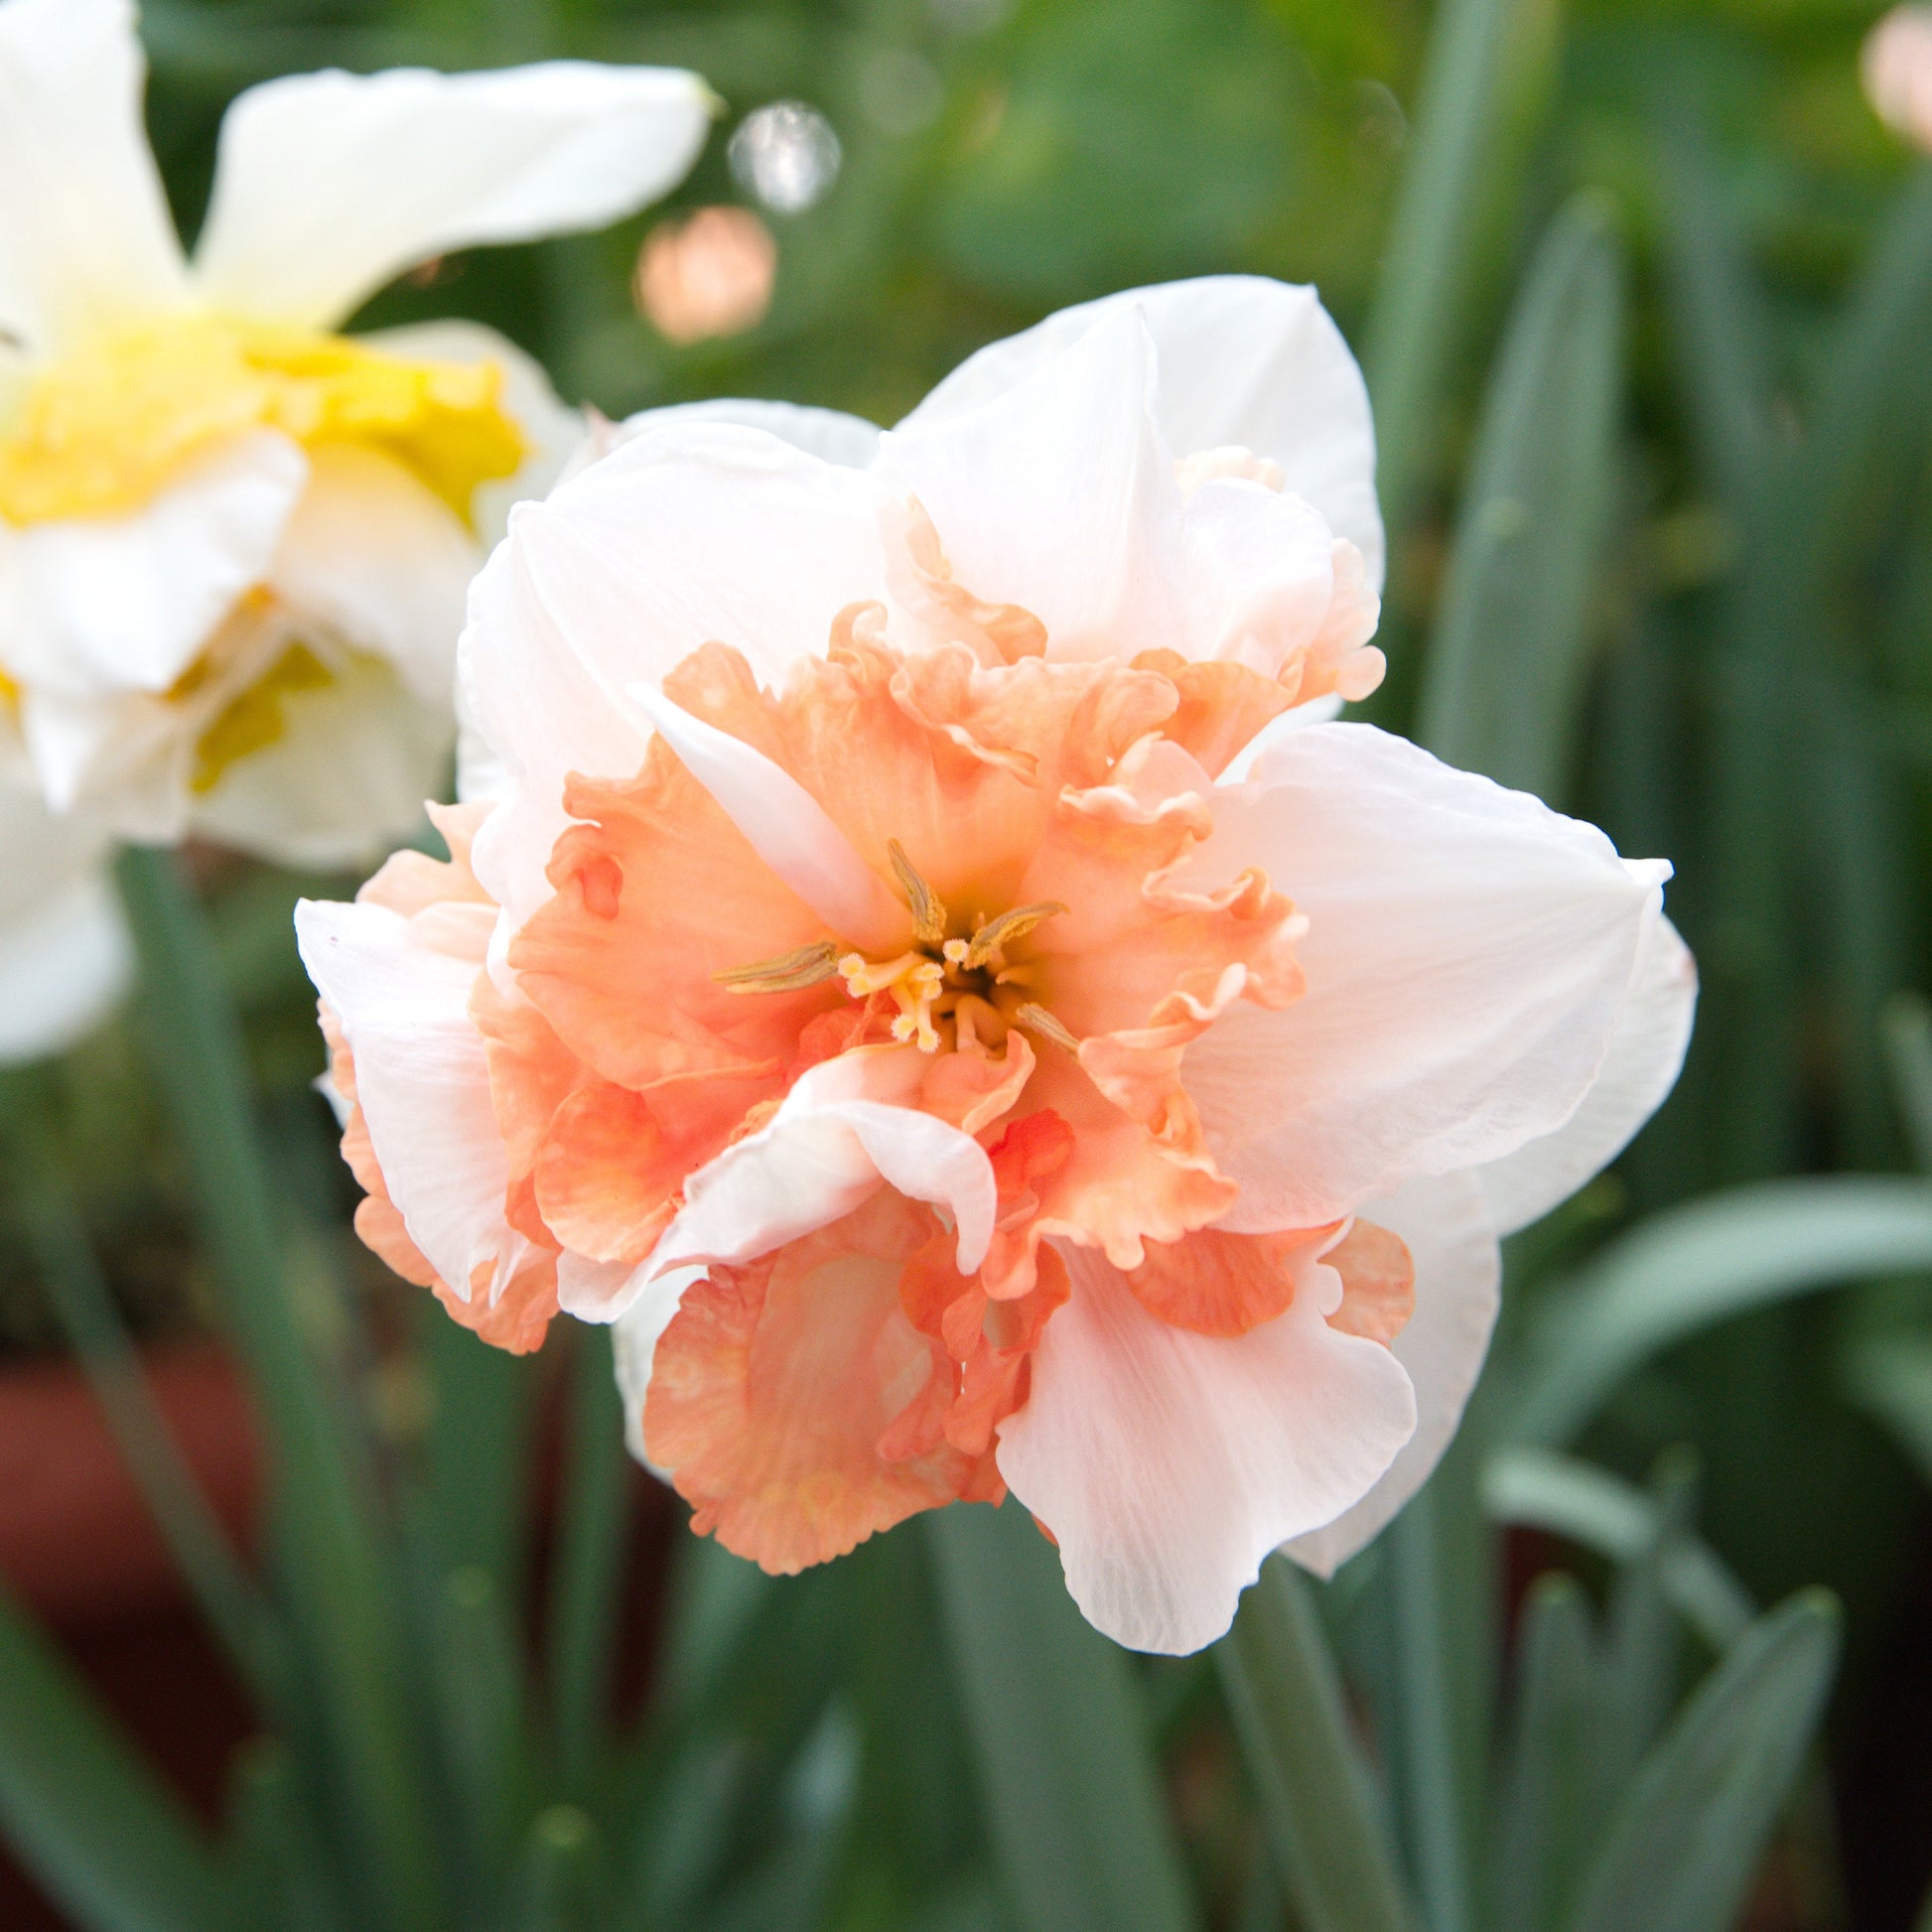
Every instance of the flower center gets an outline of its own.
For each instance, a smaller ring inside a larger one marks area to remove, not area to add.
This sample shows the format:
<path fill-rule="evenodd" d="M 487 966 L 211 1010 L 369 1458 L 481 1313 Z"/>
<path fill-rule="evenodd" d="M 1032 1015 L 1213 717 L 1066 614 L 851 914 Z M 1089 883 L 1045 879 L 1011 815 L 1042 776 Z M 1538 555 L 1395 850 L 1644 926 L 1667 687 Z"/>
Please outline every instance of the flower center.
<path fill-rule="evenodd" d="M 329 441 L 358 443 L 398 459 L 467 520 L 478 484 L 514 474 L 526 454 L 523 439 L 501 405 L 503 374 L 496 364 L 410 360 L 341 337 L 241 322 L 191 311 L 114 332 L 35 374 L 0 434 L 0 516 L 15 524 L 126 512 L 150 500 L 194 461 L 232 439 L 258 429 L 276 429 L 307 447 Z"/>
<path fill-rule="evenodd" d="M 889 993 L 897 1010 L 890 1028 L 895 1041 L 916 1043 L 925 1053 L 1000 1045 L 1016 1025 L 1074 1051 L 1078 1039 L 1035 998 L 1035 964 L 1009 956 L 1009 949 L 1045 920 L 1069 909 L 1058 901 L 1044 900 L 1013 907 L 993 917 L 975 917 L 968 927 L 953 919 L 894 840 L 887 849 L 914 918 L 913 946 L 888 960 L 871 960 L 859 951 L 842 951 L 831 941 L 714 976 L 733 993 L 795 991 L 837 976 L 856 1000 Z"/>

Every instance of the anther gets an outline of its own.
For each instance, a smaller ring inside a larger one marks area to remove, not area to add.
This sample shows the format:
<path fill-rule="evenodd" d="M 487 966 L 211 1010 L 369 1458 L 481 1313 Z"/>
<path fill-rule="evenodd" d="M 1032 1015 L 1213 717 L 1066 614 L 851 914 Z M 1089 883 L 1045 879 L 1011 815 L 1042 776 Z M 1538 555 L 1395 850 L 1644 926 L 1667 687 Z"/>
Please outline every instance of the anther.
<path fill-rule="evenodd" d="M 944 939 L 947 919 L 946 908 L 913 867 L 899 843 L 893 840 L 888 842 L 888 855 L 913 915 L 915 937 L 922 944 L 935 944 Z"/>
<path fill-rule="evenodd" d="M 804 989 L 836 976 L 841 969 L 836 944 L 826 940 L 777 957 L 713 973 L 712 979 L 734 994 L 773 993 Z"/>

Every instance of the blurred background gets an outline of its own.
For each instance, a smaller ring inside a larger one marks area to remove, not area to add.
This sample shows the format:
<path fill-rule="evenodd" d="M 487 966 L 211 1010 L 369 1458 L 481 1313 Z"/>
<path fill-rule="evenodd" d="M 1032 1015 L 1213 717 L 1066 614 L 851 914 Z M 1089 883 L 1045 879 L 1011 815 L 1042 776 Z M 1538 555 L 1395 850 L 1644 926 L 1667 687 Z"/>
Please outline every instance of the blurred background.
<path fill-rule="evenodd" d="M 706 157 L 672 202 L 603 236 L 445 259 L 379 296 L 357 327 L 466 313 L 501 328 L 606 414 L 720 393 L 784 397 L 894 421 L 967 351 L 1055 308 L 1131 284 L 1230 270 L 1315 283 L 1364 362 L 1376 405 L 1392 562 L 1374 720 L 1605 826 L 1623 852 L 1673 860 L 1669 904 L 1705 975 L 1698 1038 L 1677 1095 L 1615 1170 L 1511 1246 L 1503 1335 L 1436 1509 L 1434 1625 L 1415 1624 L 1400 1559 L 1374 1547 L 1318 1597 L 1424 1932 L 1575 1923 L 1564 1900 L 1515 1898 L 1523 1825 L 1526 1679 L 1561 1627 L 1582 1629 L 1579 1759 L 1638 1766 L 1749 1611 L 1821 1583 L 1845 1605 L 1845 1651 L 1826 1725 L 1715 1907 L 1654 1923 L 1901 1932 L 1921 1920 L 1932 1875 L 1932 1038 L 1924 1022 L 1932 847 L 1932 168 L 1880 122 L 1860 85 L 1867 0 L 148 0 L 149 120 L 184 233 L 200 222 L 221 107 L 253 80 L 329 65 L 482 67 L 566 55 L 695 67 L 727 102 Z M 602 1335 L 518 1363 L 485 1355 L 353 1242 L 353 1191 L 312 1082 L 323 1054 L 289 923 L 297 895 L 344 896 L 356 880 L 296 878 L 211 853 L 190 855 L 244 1039 L 286 1224 L 297 1324 L 368 1529 L 370 1601 L 396 1610 L 396 1672 L 453 1905 L 396 1905 L 329 1836 L 343 1744 L 292 1735 L 223 1653 L 118 1460 L 49 1276 L 92 1257 L 214 1511 L 271 1572 L 300 1512 L 261 1527 L 260 1412 L 229 1343 L 138 1007 L 34 1078 L 50 1104 L 72 1196 L 15 1161 L 0 1239 L 0 1572 L 55 1644 L 48 1692 L 132 1737 L 135 1767 L 111 1775 L 26 1692 L 0 1715 L 0 1760 L 58 1757 L 114 1840 L 198 1818 L 274 1872 L 238 1923 L 998 1928 L 1110 1923 L 1030 1895 L 1007 1811 L 1051 1770 L 973 1706 L 948 1565 L 911 1523 L 824 1573 L 774 1585 L 684 1536 L 672 1500 L 619 1457 Z M 1154 1926 L 1329 1926 L 1297 1885 L 1227 1668 L 1109 1657 L 1104 1686 L 1150 1767 L 1117 1816 L 1155 1819 Z M 8 1928 L 189 1926 L 104 1883 L 3 1762 L 0 1808 L 25 1857 L 0 1884 Z M 1446 1658 L 1435 1743 L 1402 1680 L 1420 1642 Z M 1613 1777 L 1578 1816 L 1627 1797 Z"/>

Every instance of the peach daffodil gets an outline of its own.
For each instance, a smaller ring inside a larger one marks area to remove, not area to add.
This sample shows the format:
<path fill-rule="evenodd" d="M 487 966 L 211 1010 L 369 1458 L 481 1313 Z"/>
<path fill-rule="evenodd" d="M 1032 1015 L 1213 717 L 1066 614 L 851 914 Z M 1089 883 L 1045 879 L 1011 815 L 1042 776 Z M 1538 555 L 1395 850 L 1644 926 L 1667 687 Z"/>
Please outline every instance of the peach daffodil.
<path fill-rule="evenodd" d="M 461 666 L 491 784 L 440 818 L 451 859 L 400 854 L 350 905 L 304 905 L 298 929 L 323 1005 L 365 1238 L 491 1340 L 528 1348 L 557 1310 L 616 1325 L 633 1445 L 728 1547 L 779 1572 L 826 1560 L 920 1509 L 1013 1493 L 1057 1543 L 1069 1587 L 1090 1621 L 1129 1645 L 1183 1652 L 1213 1639 L 1273 1548 L 1326 1571 L 1392 1516 L 1442 1451 L 1481 1359 L 1495 1308 L 1498 1233 L 1537 1216 L 1609 1159 L 1671 1084 L 1689 1026 L 1693 973 L 1659 906 L 1666 866 L 1622 861 L 1600 833 L 1361 725 L 1310 722 L 1311 707 L 1371 688 L 1378 552 L 1367 408 L 1351 361 L 1309 292 L 1239 278 L 1154 289 L 1071 313 L 981 354 L 889 436 L 841 418 L 658 416 L 540 504 L 524 504 L 474 590 Z"/>
<path fill-rule="evenodd" d="M 701 146 L 714 101 L 693 73 L 564 63 L 459 76 L 417 69 L 288 76 L 246 90 L 226 111 L 209 207 L 192 261 L 183 255 L 142 125 L 143 65 L 131 0 L 0 0 L 0 664 L 38 783 L 54 808 L 98 813 L 125 836 L 166 841 L 191 830 L 287 860 L 332 861 L 364 854 L 408 830 L 450 755 L 452 667 L 467 587 L 511 497 L 543 487 L 583 429 L 532 362 L 491 331 L 454 323 L 348 338 L 340 326 L 379 285 L 443 251 L 600 226 L 651 201 L 681 178 Z"/>

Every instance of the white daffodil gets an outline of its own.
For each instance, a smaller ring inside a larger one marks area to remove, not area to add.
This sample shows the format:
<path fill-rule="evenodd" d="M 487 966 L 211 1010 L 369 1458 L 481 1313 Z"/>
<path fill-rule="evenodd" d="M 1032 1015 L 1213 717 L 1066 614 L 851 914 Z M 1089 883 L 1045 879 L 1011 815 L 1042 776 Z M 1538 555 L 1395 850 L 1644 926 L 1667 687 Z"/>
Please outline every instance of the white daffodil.
<path fill-rule="evenodd" d="M 131 975 L 132 949 L 117 897 L 104 871 L 108 838 L 98 826 L 76 817 L 57 818 L 48 811 L 27 770 L 18 744 L 0 726 L 0 1067 L 61 1052 L 98 1022 L 125 991 Z"/>
<path fill-rule="evenodd" d="M 243 92 L 223 120 L 211 203 L 192 260 L 179 245 L 141 120 L 144 68 L 131 0 L 0 0 L 0 675 L 34 776 L 52 807 L 98 814 L 124 837 L 169 841 L 193 830 L 284 861 L 345 860 L 413 823 L 449 753 L 453 656 L 468 583 L 512 498 L 543 487 L 582 429 L 531 362 L 490 331 L 460 323 L 354 339 L 332 332 L 373 291 L 409 267 L 451 249 L 594 228 L 639 207 L 679 181 L 699 151 L 715 101 L 694 73 L 566 63 L 456 76 L 418 69 L 287 76 Z"/>

